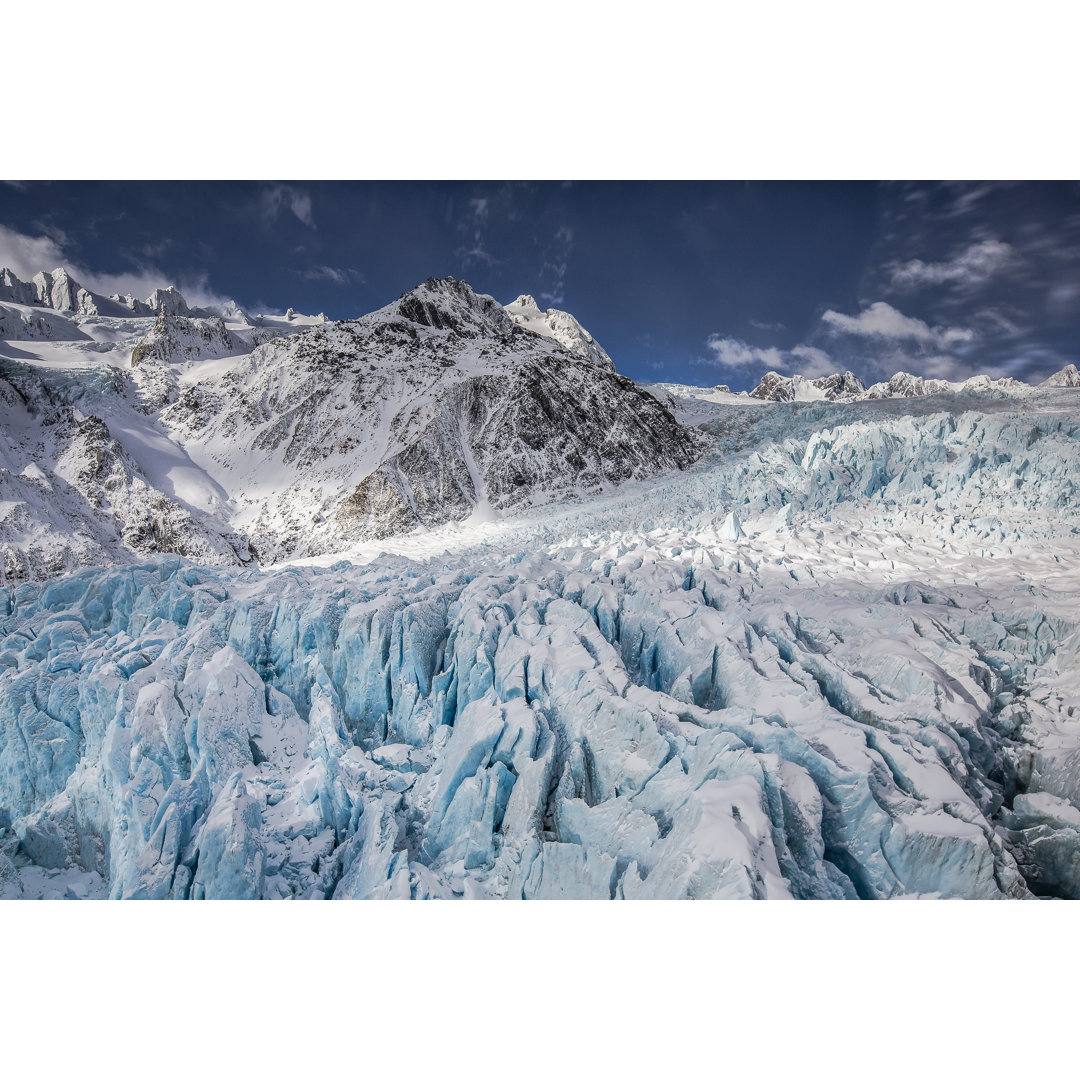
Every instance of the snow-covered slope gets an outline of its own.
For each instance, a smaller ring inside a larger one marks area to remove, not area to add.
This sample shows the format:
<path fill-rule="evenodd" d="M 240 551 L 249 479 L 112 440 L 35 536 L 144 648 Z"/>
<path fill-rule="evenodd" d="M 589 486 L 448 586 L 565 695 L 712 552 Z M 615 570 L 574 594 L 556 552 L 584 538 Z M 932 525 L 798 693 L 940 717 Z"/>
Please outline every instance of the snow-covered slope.
<path fill-rule="evenodd" d="M 573 315 L 557 309 L 550 308 L 542 312 L 531 295 L 525 294 L 504 307 L 513 322 L 536 334 L 554 339 L 574 354 L 610 371 L 615 371 L 615 366 L 610 357 Z"/>
<path fill-rule="evenodd" d="M 6 271 L 0 274 L 0 294 L 13 300 L 0 305 L 0 576 L 6 581 L 52 576 L 81 565 L 127 562 L 161 552 L 175 552 L 212 563 L 240 564 L 252 559 L 246 539 L 229 523 L 228 496 L 168 435 L 157 414 L 179 395 L 179 375 L 194 362 L 249 351 L 264 341 L 326 322 L 324 317 L 251 316 L 234 307 L 223 316 L 193 315 L 176 289 L 157 290 L 136 313 L 121 306 L 117 315 L 86 314 L 65 305 L 64 293 L 82 289 L 59 269 L 25 284 Z M 39 301 L 38 284 L 43 296 L 62 305 L 60 311 Z"/>
<path fill-rule="evenodd" d="M 1080 896 L 1080 503 L 1080 425 L 1072 389 L 1050 389 L 1019 398 L 966 396 L 733 407 L 712 451 L 691 469 L 508 519 L 386 541 L 412 556 L 371 553 L 351 564 L 239 572 L 169 560 L 0 590 L 0 882 L 7 895 L 85 896 L 974 897 Z"/>
<path fill-rule="evenodd" d="M 1046 379 L 1040 385 L 1046 387 L 1080 388 L 1080 375 L 1075 364 L 1070 364 Z"/>

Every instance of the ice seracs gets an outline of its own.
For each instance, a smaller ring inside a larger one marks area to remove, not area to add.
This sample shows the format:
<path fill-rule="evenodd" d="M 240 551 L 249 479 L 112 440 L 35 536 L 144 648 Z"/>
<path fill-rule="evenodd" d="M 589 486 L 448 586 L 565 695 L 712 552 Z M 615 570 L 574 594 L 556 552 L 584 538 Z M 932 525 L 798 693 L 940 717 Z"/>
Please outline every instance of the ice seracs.
<path fill-rule="evenodd" d="M 1080 823 L 1076 658 L 1080 653 L 1077 509 L 1072 479 L 1080 461 L 1080 420 L 1060 391 L 977 412 L 975 396 L 944 412 L 918 398 L 846 411 L 829 402 L 738 406 L 751 421 L 738 448 L 716 448 L 696 468 L 498 523 L 459 544 L 320 568 L 292 566 L 260 574 L 169 558 L 0 589 L 0 894 L 7 896 L 224 897 L 823 898 L 1080 896 Z"/>
<path fill-rule="evenodd" d="M 720 527 L 717 534 L 720 540 L 736 541 L 743 538 L 742 523 L 737 512 L 733 511 L 728 514 L 723 523 Z"/>

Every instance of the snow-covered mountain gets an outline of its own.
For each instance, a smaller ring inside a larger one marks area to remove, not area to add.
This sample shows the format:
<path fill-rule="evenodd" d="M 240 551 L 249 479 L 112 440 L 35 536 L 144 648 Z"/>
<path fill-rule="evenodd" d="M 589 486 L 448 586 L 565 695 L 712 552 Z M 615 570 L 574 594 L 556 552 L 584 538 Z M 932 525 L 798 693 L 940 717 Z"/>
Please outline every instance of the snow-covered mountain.
<path fill-rule="evenodd" d="M 275 562 L 287 557 L 325 554 L 414 529 L 500 514 L 552 499 L 594 494 L 626 481 L 691 464 L 708 440 L 678 424 L 654 398 L 615 372 L 609 358 L 571 316 L 552 310 L 540 330 L 521 326 L 504 307 L 452 278 L 428 281 L 375 313 L 338 324 L 298 315 L 253 318 L 237 308 L 220 315 L 194 314 L 174 289 L 148 299 L 155 316 L 105 316 L 66 309 L 24 308 L 21 320 L 48 317 L 61 327 L 0 349 L 0 386 L 10 414 L 0 452 L 0 486 L 9 507 L 0 519 L 0 551 L 7 580 L 43 576 L 77 565 L 171 552 L 214 563 Z M 17 281 L 7 287 L 24 300 L 27 286 Z"/>
<path fill-rule="evenodd" d="M 644 383 L 640 384 L 665 404 L 684 424 L 699 425 L 732 415 L 731 408 L 773 403 L 798 403 L 821 402 L 855 403 L 893 399 L 936 398 L 943 396 L 1023 397 L 1041 388 L 1072 388 L 1080 386 L 1080 376 L 1071 364 L 1036 386 L 1008 377 L 993 379 L 986 375 L 979 375 L 960 381 L 924 378 L 900 371 L 889 379 L 867 387 L 850 371 L 809 380 L 800 375 L 787 376 L 768 371 L 753 390 L 734 392 L 726 385 L 708 387 L 669 383 Z"/>
<path fill-rule="evenodd" d="M 1070 364 L 1043 381 L 1040 385 L 1044 387 L 1052 387 L 1075 388 L 1080 387 L 1080 375 L 1075 364 Z"/>
<path fill-rule="evenodd" d="M 767 373 L 749 396 L 756 399 L 769 401 L 854 400 L 865 391 L 864 385 L 854 374 L 849 371 L 813 380 L 809 380 L 798 374 L 788 377 L 772 372 Z"/>
<path fill-rule="evenodd" d="M 535 333 L 552 338 L 576 355 L 610 371 L 615 371 L 615 366 L 610 357 L 573 315 L 551 307 L 542 313 L 532 295 L 524 294 L 504 307 L 513 322 Z"/>
<path fill-rule="evenodd" d="M 257 545 L 263 560 L 343 550 L 351 543 L 514 509 L 560 496 L 596 494 L 614 484 L 691 464 L 703 445 L 649 395 L 608 368 L 568 350 L 553 337 L 521 329 L 494 300 L 475 294 L 464 281 L 431 280 L 372 315 L 267 344 L 221 373 L 191 372 L 176 404 L 163 413 L 162 421 L 234 497 L 236 520 Z"/>
<path fill-rule="evenodd" d="M 42 271 L 29 282 L 22 281 L 8 268 L 0 269 L 0 302 L 9 302 L 20 306 L 39 305 L 57 312 L 81 316 L 125 317 L 130 315 L 149 316 L 164 313 L 172 315 L 185 315 L 191 313 L 183 297 L 175 287 L 157 289 L 145 300 L 139 300 L 130 295 L 104 297 L 85 288 L 69 274 L 66 268 L 60 267 L 50 271 Z"/>

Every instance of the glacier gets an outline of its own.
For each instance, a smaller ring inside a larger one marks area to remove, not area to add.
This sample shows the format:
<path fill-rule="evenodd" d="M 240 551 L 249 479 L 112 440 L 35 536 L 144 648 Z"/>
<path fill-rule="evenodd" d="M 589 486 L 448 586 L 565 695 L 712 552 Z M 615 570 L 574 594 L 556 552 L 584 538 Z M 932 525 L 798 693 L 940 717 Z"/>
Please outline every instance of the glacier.
<path fill-rule="evenodd" d="M 497 520 L 472 519 L 272 567 L 212 565 L 170 555 L 132 565 L 98 567 L 0 588 L 0 896 L 89 898 L 1080 898 L 1080 582 L 1078 578 L 1080 425 L 1074 388 L 1050 386 L 1017 396 L 991 390 L 852 402 L 711 402 L 698 419 L 712 446 L 687 469 Z"/>

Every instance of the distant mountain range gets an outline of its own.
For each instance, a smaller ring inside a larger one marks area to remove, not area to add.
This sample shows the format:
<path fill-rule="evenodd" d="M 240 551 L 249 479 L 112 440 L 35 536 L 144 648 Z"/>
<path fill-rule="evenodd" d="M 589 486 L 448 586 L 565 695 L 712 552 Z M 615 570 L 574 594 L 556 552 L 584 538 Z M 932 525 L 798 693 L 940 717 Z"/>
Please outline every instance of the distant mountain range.
<path fill-rule="evenodd" d="M 1007 393 L 1024 392 L 1032 388 L 1030 384 L 1009 377 L 993 379 L 985 375 L 978 375 L 962 381 L 951 381 L 921 377 L 901 371 L 886 380 L 866 387 L 851 371 L 810 380 L 800 375 L 785 376 L 775 372 L 768 372 L 753 390 L 743 394 L 756 400 L 784 402 L 821 400 L 834 401 L 874 400 L 895 397 L 916 397 L 951 392 L 999 391 Z M 1042 386 L 1080 387 L 1080 371 L 1071 363 L 1044 381 Z M 731 392 L 725 385 L 715 389 Z"/>

